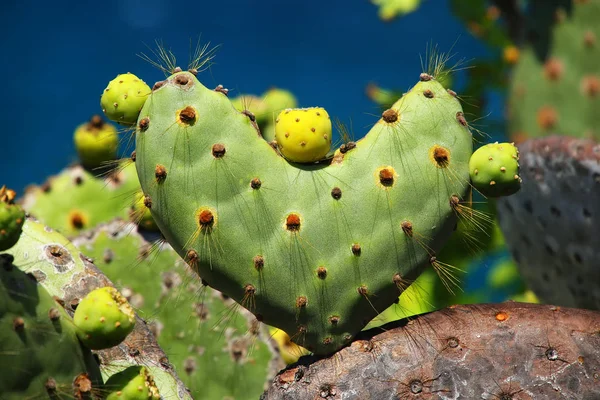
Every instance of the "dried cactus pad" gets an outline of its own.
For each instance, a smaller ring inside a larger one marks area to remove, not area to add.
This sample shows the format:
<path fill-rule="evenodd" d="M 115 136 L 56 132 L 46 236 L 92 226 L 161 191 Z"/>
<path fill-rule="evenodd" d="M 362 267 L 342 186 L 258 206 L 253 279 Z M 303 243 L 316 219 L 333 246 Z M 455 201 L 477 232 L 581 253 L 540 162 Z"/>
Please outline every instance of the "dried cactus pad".
<path fill-rule="evenodd" d="M 267 392 L 262 396 L 261 400 L 306 399 L 342 399 L 346 400 L 379 399 L 484 399 L 489 400 L 600 399 L 598 376 L 600 372 L 600 312 L 575 309 L 563 309 L 553 306 L 507 302 L 499 304 L 461 305 L 417 317 L 409 322 L 402 320 L 386 325 L 385 332 L 375 329 L 365 332 L 351 345 L 332 357 L 320 360 L 304 359 L 297 365 L 280 372 Z"/>
<path fill-rule="evenodd" d="M 431 263 L 436 263 L 435 254 L 452 233 L 457 220 L 450 203 L 452 195 L 463 198 L 468 190 L 469 175 L 468 164 L 473 142 L 458 101 L 433 79 L 423 80 L 385 112 L 366 136 L 356 143 L 348 143 L 326 163 L 303 165 L 291 164 L 262 139 L 252 118 L 236 110 L 224 93 L 207 89 L 190 73 L 180 71 L 156 87 L 141 111 L 136 134 L 137 169 L 144 194 L 152 200 L 152 215 L 166 238 L 209 285 L 231 297 L 255 314 L 259 320 L 282 329 L 297 343 L 317 353 L 330 353 L 345 345 L 378 313 L 396 301 L 402 287 Z"/>
<path fill-rule="evenodd" d="M 600 259 L 600 233 L 598 220 L 600 216 L 600 145 L 595 141 L 557 136 L 531 140 L 520 145 L 521 171 L 524 183 L 520 192 L 513 196 L 499 200 L 498 205 L 499 221 L 510 251 L 517 262 L 522 275 L 529 286 L 543 302 L 574 307 L 600 309 L 600 269 L 597 264 Z"/>

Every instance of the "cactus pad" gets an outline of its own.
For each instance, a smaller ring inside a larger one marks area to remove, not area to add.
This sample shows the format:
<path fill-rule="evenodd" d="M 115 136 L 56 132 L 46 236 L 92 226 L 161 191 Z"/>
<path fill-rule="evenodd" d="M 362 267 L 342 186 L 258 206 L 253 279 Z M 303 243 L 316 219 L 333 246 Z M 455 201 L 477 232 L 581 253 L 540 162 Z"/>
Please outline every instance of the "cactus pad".
<path fill-rule="evenodd" d="M 557 136 L 529 140 L 519 145 L 524 183 L 520 193 L 498 201 L 499 222 L 506 239 L 507 245 L 513 256 L 526 283 L 543 302 L 566 306 L 600 310 L 600 270 L 597 265 L 600 258 L 599 226 L 600 208 L 600 145 L 595 141 Z"/>
<path fill-rule="evenodd" d="M 100 372 L 89 349 L 82 348 L 77 338 L 71 318 L 43 287 L 37 284 L 35 277 L 22 271 L 23 263 L 13 264 L 14 258 L 8 254 L 0 254 L 0 362 L 2 369 L 0 376 L 0 397 L 4 400 L 15 400 L 39 398 L 91 398 L 93 388 L 97 389 L 100 382 Z"/>
<path fill-rule="evenodd" d="M 71 243 L 61 234 L 31 219 L 27 219 L 23 227 L 23 232 L 18 242 L 8 252 L 14 259 L 14 265 L 35 279 L 71 315 L 81 299 L 94 289 L 112 285 L 110 281 Z M 187 400 L 191 398 L 185 388 L 170 365 L 167 357 L 146 325 L 138 316 L 133 332 L 120 345 L 104 350 L 94 351 L 100 362 L 100 370 L 104 380 L 128 367 L 143 365 L 150 371 L 162 396 Z M 73 334 L 76 335 L 74 323 L 69 321 Z M 5 354 L 0 352 L 0 357 Z"/>
<path fill-rule="evenodd" d="M 509 108 L 511 138 L 516 141 L 549 135 L 555 132 L 575 137 L 600 139 L 600 114 L 598 110 L 600 103 L 600 75 L 597 70 L 600 59 L 600 0 L 589 1 L 574 1 L 568 12 L 564 9 L 547 16 L 555 18 L 556 23 L 553 28 L 548 55 L 543 59 L 539 59 L 533 46 L 523 49 L 512 80 Z M 553 2 L 538 2 L 541 8 L 550 8 Z"/>
<path fill-rule="evenodd" d="M 331 148 L 332 126 L 330 118 L 325 109 L 318 107 L 313 108 L 293 109 L 288 109 L 281 112 L 278 116 L 275 122 L 275 137 L 280 151 L 289 161 L 302 163 L 319 161 L 325 157 Z"/>
<path fill-rule="evenodd" d="M 143 105 L 151 91 L 149 86 L 135 75 L 130 73 L 121 74 L 111 81 L 105 89 L 101 97 L 101 107 L 108 119 L 123 125 L 134 125 L 138 118 L 139 113 Z"/>
<path fill-rule="evenodd" d="M 131 161 L 122 161 L 120 167 L 114 172 L 104 177 L 97 177 L 80 166 L 69 167 L 59 174 L 48 179 L 46 183 L 41 186 L 32 186 L 26 189 L 25 196 L 22 203 L 25 210 L 44 223 L 55 228 L 68 237 L 89 229 L 100 223 L 109 221 L 117 217 L 127 219 L 130 215 L 131 208 L 140 197 L 136 195 L 140 188 L 135 167 Z"/>
<path fill-rule="evenodd" d="M 133 329 L 135 324 L 135 313 L 125 298 L 113 287 L 102 287 L 94 290 L 87 294 L 80 302 L 75 312 L 73 320 L 76 327 L 78 336 L 84 345 L 95 350 L 100 350 L 115 346 L 123 341 Z"/>
<path fill-rule="evenodd" d="M 112 279 L 129 301 L 147 321 L 159 343 L 168 353 L 170 361 L 194 398 L 258 398 L 266 383 L 282 365 L 279 358 L 272 349 L 268 333 L 251 314 L 217 292 L 201 285 L 200 280 L 167 243 L 151 245 L 135 230 L 135 226 L 124 226 L 120 220 L 99 227 L 90 235 L 82 235 L 74 240 L 75 244 L 95 259 L 99 268 Z"/>
<path fill-rule="evenodd" d="M 484 145 L 475 151 L 471 157 L 469 165 L 470 169 L 471 181 L 474 187 L 485 196 L 492 197 L 508 196 L 517 192 L 521 185 L 521 179 L 519 176 L 519 166 L 518 162 L 519 156 L 518 150 L 514 144 L 508 143 L 497 143 Z"/>
<path fill-rule="evenodd" d="M 516 400 L 545 399 L 600 399 L 600 387 L 597 383 L 600 366 L 600 350 L 597 333 L 600 328 L 600 312 L 508 302 L 500 304 L 483 304 L 453 307 L 414 318 L 410 321 L 402 320 L 386 325 L 383 334 L 380 329 L 363 332 L 355 342 L 332 357 L 320 360 L 305 359 L 279 373 L 262 399 L 269 400 L 298 399 L 460 399 Z"/>
<path fill-rule="evenodd" d="M 107 162 L 117 159 L 117 155 L 119 142 L 118 132 L 114 126 L 103 121 L 101 117 L 96 115 L 91 118 L 89 122 L 81 125 L 75 130 L 74 137 L 75 146 L 81 163 L 86 169 L 91 170 L 97 169 L 105 166 Z"/>
<path fill-rule="evenodd" d="M 171 76 L 153 92 L 141 112 L 136 134 L 137 168 L 144 193 L 152 199 L 152 215 L 166 238 L 209 285 L 233 298 L 266 323 L 283 329 L 295 342 L 317 353 L 330 353 L 345 345 L 377 314 L 396 300 L 403 282 L 410 282 L 427 266 L 440 267 L 435 254 L 452 233 L 457 219 L 450 202 L 452 195 L 462 198 L 468 190 L 468 163 L 472 150 L 472 139 L 457 99 L 428 75 L 387 111 L 363 139 L 338 151 L 329 162 L 316 165 L 293 165 L 280 156 L 259 136 L 254 121 L 245 114 L 237 112 L 223 93 L 207 89 L 191 73 L 181 72 Z"/>
<path fill-rule="evenodd" d="M 105 400 L 157 400 L 161 399 L 158 389 L 155 384 L 152 377 L 149 372 L 145 367 L 137 366 L 132 366 L 112 376 L 104 385 L 105 390 L 110 392 Z"/>
<path fill-rule="evenodd" d="M 16 244 L 21 234 L 23 225 L 25 221 L 25 213 L 20 205 L 14 204 L 15 192 L 3 186 L 0 190 L 0 251 L 4 251 L 10 248 Z"/>

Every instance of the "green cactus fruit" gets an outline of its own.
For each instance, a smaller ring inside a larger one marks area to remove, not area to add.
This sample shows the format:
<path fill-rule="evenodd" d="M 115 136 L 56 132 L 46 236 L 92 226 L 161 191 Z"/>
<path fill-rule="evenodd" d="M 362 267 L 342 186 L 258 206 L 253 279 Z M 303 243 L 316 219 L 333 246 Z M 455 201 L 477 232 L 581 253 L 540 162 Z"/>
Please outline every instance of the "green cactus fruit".
<path fill-rule="evenodd" d="M 231 101 L 233 105 L 238 111 L 246 113 L 254 118 L 256 122 L 259 126 L 263 126 L 269 122 L 269 117 L 266 103 L 264 102 L 262 98 L 257 96 L 248 94 L 244 94 L 234 98 Z"/>
<path fill-rule="evenodd" d="M 7 251 L 14 259 L 14 265 L 36 279 L 41 286 L 71 314 L 74 307 L 93 289 L 112 285 L 108 278 L 92 264 L 89 258 L 85 256 L 61 234 L 42 224 L 31 219 L 27 219 L 23 227 L 23 232 L 17 244 Z M 146 325 L 138 316 L 133 332 L 118 346 L 105 350 L 94 351 L 100 361 L 100 371 L 105 382 L 114 374 L 131 366 L 143 365 L 149 370 L 162 396 L 166 398 L 191 399 L 184 385 L 170 365 L 167 357 Z M 69 324 L 76 335 L 74 322 L 70 320 Z M 0 357 L 7 354 L 0 352 Z M 57 362 L 64 362 L 59 357 Z"/>
<path fill-rule="evenodd" d="M 107 164 L 111 161 L 117 159 L 119 141 L 118 132 L 114 126 L 105 122 L 100 116 L 96 115 L 91 118 L 89 122 L 78 126 L 74 134 L 74 142 L 81 164 L 87 169 L 91 171 L 97 169 L 105 169 Z"/>
<path fill-rule="evenodd" d="M 481 147 L 474 152 L 470 160 L 469 167 L 472 184 L 480 193 L 487 197 L 494 197 L 507 196 L 515 193 L 521 188 L 521 179 L 519 175 L 519 155 L 517 147 L 510 143 L 497 143 L 488 144 Z"/>
<path fill-rule="evenodd" d="M 141 366 L 132 366 L 114 375 L 105 383 L 104 388 L 110 393 L 106 396 L 106 400 L 159 400 L 161 397 L 152 377 L 147 369 Z"/>
<path fill-rule="evenodd" d="M 15 192 L 4 186 L 0 188 L 0 251 L 4 251 L 7 250 L 16 244 L 21 234 L 23 225 L 25 221 L 25 213 L 20 205 L 14 204 L 14 200 L 16 196 Z"/>
<path fill-rule="evenodd" d="M 66 169 L 56 176 L 50 177 L 44 185 L 27 187 L 23 201 L 23 208 L 42 222 L 57 229 L 66 236 L 71 236 L 91 228 L 102 222 L 107 222 L 117 217 L 124 219 L 129 217 L 132 203 L 136 199 L 135 194 L 140 188 L 135 167 L 131 161 L 122 161 L 115 171 L 103 177 L 97 177 L 80 166 L 73 166 Z"/>
<path fill-rule="evenodd" d="M 290 163 L 259 136 L 255 124 L 248 116 L 236 111 L 223 93 L 207 89 L 190 72 L 178 72 L 154 91 L 142 110 L 136 134 L 137 168 L 144 194 L 152 199 L 152 215 L 167 240 L 184 259 L 192 252 L 195 268 L 206 283 L 237 301 L 265 323 L 282 329 L 298 344 L 318 354 L 328 354 L 344 346 L 374 317 L 397 299 L 405 282 L 410 282 L 427 267 L 451 274 L 435 256 L 453 232 L 457 219 L 450 200 L 455 196 L 462 199 L 469 190 L 468 160 L 472 153 L 472 138 L 458 100 L 428 74 L 389 109 L 362 140 L 347 144 L 326 162 L 308 165 Z"/>
<path fill-rule="evenodd" d="M 148 231 L 159 231 L 158 227 L 154 221 L 150 210 L 152 206 L 152 202 L 150 198 L 144 195 L 140 189 L 135 196 L 136 199 L 133 204 L 130 211 L 130 220 L 140 227 L 142 229 Z"/>
<path fill-rule="evenodd" d="M 312 108 L 292 109 L 287 109 L 281 112 L 275 121 L 275 137 L 279 149 L 284 157 L 293 162 L 305 163 L 318 161 L 323 159 L 330 150 L 332 137 L 332 126 L 330 118 L 326 110 L 319 107 Z"/>
<path fill-rule="evenodd" d="M 269 114 L 269 117 L 273 123 L 275 118 L 282 110 L 289 109 L 297 108 L 298 102 L 295 96 L 289 91 L 284 89 L 278 88 L 273 87 L 268 90 L 262 94 L 262 99 Z"/>
<path fill-rule="evenodd" d="M 87 294 L 81 301 L 76 309 L 73 319 L 79 337 L 83 344 L 92 349 L 99 350 L 115 346 L 122 342 L 133 329 L 135 324 L 135 313 L 126 299 L 113 287 L 102 287 L 94 290 Z"/>
<path fill-rule="evenodd" d="M 194 398 L 220 399 L 227 398 L 258 398 L 262 392 L 265 384 L 283 364 L 273 348 L 267 330 L 248 312 L 217 292 L 200 284 L 199 279 L 167 243 L 151 245 L 136 230 L 134 225 L 123 226 L 121 220 L 100 226 L 90 234 L 74 238 L 74 243 L 97 261 L 97 266 L 121 288 L 121 292 L 146 320 L 158 342 L 168 353 L 170 361 Z M 190 264 L 194 265 L 193 256 L 189 256 Z"/>
<path fill-rule="evenodd" d="M 32 263 L 15 261 L 11 254 L 0 254 L 0 366 L 0 397 L 4 400 L 79 398 L 97 398 L 92 394 L 101 382 L 100 371 L 89 349 L 82 348 L 77 338 L 71 318 L 43 287 L 37 284 L 35 276 L 22 271 Z"/>
<path fill-rule="evenodd" d="M 101 97 L 101 107 L 107 118 L 122 125 L 135 125 L 140 111 L 151 91 L 150 87 L 142 80 L 130 73 L 119 75 L 111 81 L 105 89 Z"/>
<path fill-rule="evenodd" d="M 537 2 L 538 14 L 544 14 L 555 23 L 551 32 L 547 54 L 540 54 L 535 48 L 544 38 L 537 34 L 535 43 L 523 49 L 518 63 L 514 71 L 510 92 L 509 107 L 509 127 L 511 139 L 520 142 L 526 139 L 558 134 L 581 138 L 600 139 L 600 114 L 598 110 L 600 102 L 600 75 L 598 71 L 600 56 L 598 49 L 600 34 L 600 0 L 567 2 L 573 4 L 562 9 L 553 10 L 557 2 Z M 539 21 L 539 15 L 535 15 Z"/>

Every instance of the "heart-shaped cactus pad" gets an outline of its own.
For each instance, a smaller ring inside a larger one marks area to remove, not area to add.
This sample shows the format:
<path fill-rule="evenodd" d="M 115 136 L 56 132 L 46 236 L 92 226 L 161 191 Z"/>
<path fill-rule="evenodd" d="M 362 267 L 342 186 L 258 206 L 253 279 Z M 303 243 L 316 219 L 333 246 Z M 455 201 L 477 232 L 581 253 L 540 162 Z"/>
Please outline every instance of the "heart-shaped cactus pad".
<path fill-rule="evenodd" d="M 422 74 L 419 82 L 384 113 L 363 139 L 345 144 L 327 161 L 308 164 L 294 164 L 282 157 L 273 146 L 262 139 L 251 113 L 237 111 L 221 87 L 210 91 L 191 72 L 176 73 L 155 85 L 138 118 L 136 130 L 136 164 L 142 187 L 152 214 L 166 239 L 208 285 L 230 296 L 265 323 L 283 329 L 297 343 L 318 354 L 328 354 L 346 345 L 375 316 L 396 301 L 401 291 L 428 266 L 438 264 L 435 255 L 452 233 L 457 221 L 456 202 L 469 193 L 469 161 L 472 151 L 472 137 L 457 99 L 430 75 Z M 319 112 L 317 107 L 303 112 Z"/>

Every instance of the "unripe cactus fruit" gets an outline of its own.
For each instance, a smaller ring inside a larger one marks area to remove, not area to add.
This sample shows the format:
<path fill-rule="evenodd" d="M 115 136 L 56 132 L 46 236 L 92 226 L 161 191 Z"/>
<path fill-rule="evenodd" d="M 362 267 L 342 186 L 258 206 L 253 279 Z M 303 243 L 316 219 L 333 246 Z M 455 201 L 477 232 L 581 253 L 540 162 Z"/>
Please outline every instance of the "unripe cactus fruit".
<path fill-rule="evenodd" d="M 265 92 L 262 96 L 263 103 L 264 103 L 266 108 L 269 113 L 278 113 L 285 109 L 297 107 L 297 100 L 293 94 L 290 91 L 278 88 L 271 88 Z"/>
<path fill-rule="evenodd" d="M 138 118 L 139 113 L 147 97 L 151 92 L 150 87 L 142 80 L 135 75 L 130 73 L 121 74 L 111 81 L 105 89 L 101 97 L 101 106 L 108 119 L 123 125 L 134 125 Z"/>
<path fill-rule="evenodd" d="M 496 143 L 498 142 L 481 147 L 473 153 L 469 163 L 469 167 L 472 185 L 485 196 L 490 197 L 494 197 L 507 196 L 515 193 L 520 189 L 521 183 L 521 179 L 519 175 L 518 150 L 514 144 L 508 143 Z"/>
<path fill-rule="evenodd" d="M 105 384 L 105 388 L 109 393 L 105 400 L 149 400 L 160 399 L 160 395 L 152 377 L 149 372 L 145 367 L 137 366 L 132 366 L 112 376 Z"/>
<path fill-rule="evenodd" d="M 0 251 L 4 251 L 16 244 L 21 234 L 23 224 L 25 220 L 25 213 L 21 207 L 21 206 L 14 204 L 15 192 L 3 186 L 0 190 Z"/>
<path fill-rule="evenodd" d="M 79 304 L 75 312 L 73 320 L 76 327 L 78 336 L 84 345 L 94 350 L 104 349 L 115 346 L 122 342 L 133 329 L 135 324 L 135 314 L 132 308 L 124 297 L 114 287 L 103 287 L 94 290 L 84 297 Z"/>
<path fill-rule="evenodd" d="M 92 169 L 100 167 L 106 162 L 117 159 L 117 155 L 119 141 L 117 129 L 112 125 L 106 123 L 98 114 L 91 118 L 89 122 L 81 125 L 75 130 L 74 137 L 74 142 L 82 165 L 88 169 Z"/>
<path fill-rule="evenodd" d="M 331 146 L 332 126 L 330 118 L 325 109 L 318 107 L 313 108 L 293 109 L 287 109 L 281 112 L 276 120 L 275 131 L 275 136 L 279 149 L 283 156 L 290 161 L 303 163 L 317 161 L 323 159 L 329 151 Z"/>
<path fill-rule="evenodd" d="M 151 214 L 152 200 L 149 196 L 144 195 L 140 189 L 136 194 L 135 198 L 136 198 L 135 202 L 132 204 L 130 212 L 130 220 L 135 223 L 141 228 L 147 231 L 157 231 L 159 230 Z"/>

